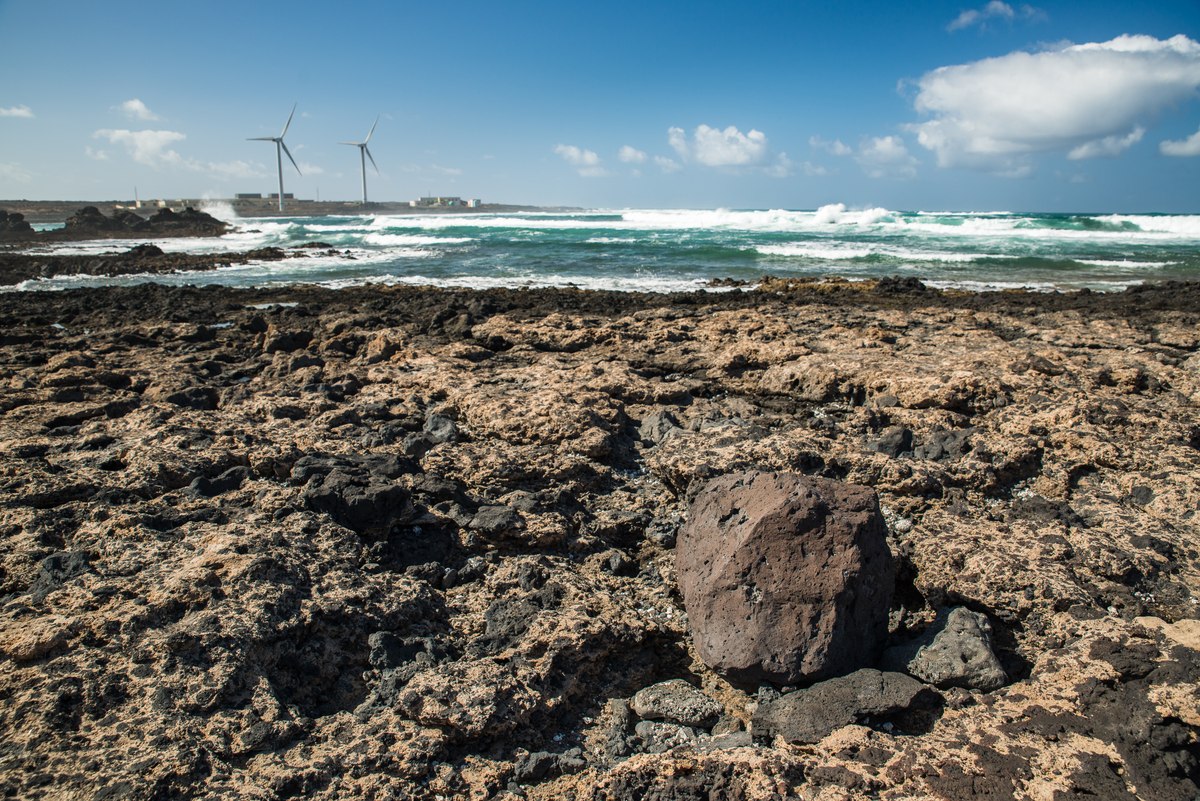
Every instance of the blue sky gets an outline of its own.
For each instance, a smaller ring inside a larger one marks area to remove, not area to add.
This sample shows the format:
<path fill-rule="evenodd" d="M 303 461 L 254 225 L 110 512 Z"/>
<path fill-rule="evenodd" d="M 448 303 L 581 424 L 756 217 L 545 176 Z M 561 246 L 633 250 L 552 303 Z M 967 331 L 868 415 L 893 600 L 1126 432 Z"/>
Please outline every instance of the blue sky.
<path fill-rule="evenodd" d="M 1200 3 L 1192 1 L 1070 3 L 940 2 L 921 3 L 661 2 L 550 3 L 546 2 L 146 3 L 0 0 L 0 198 L 129 198 L 213 196 L 275 189 L 274 147 L 245 138 L 278 135 L 294 101 L 299 106 L 286 141 L 305 174 L 285 171 L 286 190 L 303 197 L 355 199 L 359 194 L 358 152 L 337 142 L 360 139 L 381 114 L 371 148 L 382 173 L 367 175 L 372 200 L 406 199 L 429 193 L 482 197 L 485 201 L 595 207 L 814 208 L 827 203 L 907 209 L 1200 212 Z"/>

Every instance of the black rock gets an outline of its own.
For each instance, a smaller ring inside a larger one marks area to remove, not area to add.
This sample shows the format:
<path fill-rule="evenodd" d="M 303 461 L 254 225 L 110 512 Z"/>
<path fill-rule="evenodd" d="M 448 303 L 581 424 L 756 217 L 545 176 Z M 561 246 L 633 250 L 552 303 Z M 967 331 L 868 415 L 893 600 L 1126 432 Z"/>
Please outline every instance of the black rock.
<path fill-rule="evenodd" d="M 883 430 L 880 435 L 871 445 L 872 450 L 895 458 L 906 452 L 912 450 L 913 436 L 910 430 L 902 426 L 892 426 Z"/>
<path fill-rule="evenodd" d="M 202 475 L 191 482 L 189 489 L 198 496 L 207 497 L 214 497 L 238 489 L 249 478 L 250 472 L 248 468 L 243 466 L 239 466 L 228 469 L 213 479 Z"/>
<path fill-rule="evenodd" d="M 942 698 L 935 690 L 906 675 L 865 668 L 848 675 L 821 682 L 807 689 L 791 692 L 760 705 L 753 717 L 753 736 L 759 742 L 769 742 L 777 734 L 793 745 L 816 743 L 837 729 L 853 723 L 874 722 L 896 722 L 902 730 L 921 730 L 941 708 Z"/>

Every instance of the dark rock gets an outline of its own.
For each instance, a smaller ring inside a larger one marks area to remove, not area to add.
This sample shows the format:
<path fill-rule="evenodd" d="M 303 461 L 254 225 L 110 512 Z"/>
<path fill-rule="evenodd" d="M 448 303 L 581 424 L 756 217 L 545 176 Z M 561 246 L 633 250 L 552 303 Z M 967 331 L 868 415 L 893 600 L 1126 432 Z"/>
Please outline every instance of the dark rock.
<path fill-rule="evenodd" d="M 411 461 L 395 456 L 338 457 L 306 456 L 296 461 L 291 471 L 292 482 L 306 484 L 301 494 L 308 509 L 329 514 L 335 521 L 363 535 L 375 537 L 387 537 L 397 523 L 409 522 L 415 514 L 408 490 L 393 481 L 398 477 L 419 470 Z"/>
<path fill-rule="evenodd" d="M 986 616 L 961 607 L 942 611 L 922 636 L 912 642 L 893 647 L 885 652 L 883 662 L 885 669 L 905 672 L 925 682 L 941 688 L 962 687 L 987 691 L 997 689 L 1006 683 L 1007 677 L 991 646 L 991 626 Z"/>
<path fill-rule="evenodd" d="M 176 406 L 203 411 L 211 411 L 218 409 L 218 394 L 214 388 L 206 387 L 192 386 L 167 395 L 162 399 Z"/>
<path fill-rule="evenodd" d="M 401 445 L 401 451 L 406 455 L 418 459 L 422 458 L 430 450 L 437 444 L 432 437 L 424 433 L 413 433 L 407 435 L 404 439 Z"/>
<path fill-rule="evenodd" d="M 586 767 L 586 763 L 582 758 L 582 750 L 575 748 L 563 753 L 540 751 L 527 754 L 517 759 L 513 771 L 513 780 L 519 783 L 529 784 L 567 774 L 577 773 Z"/>
<path fill-rule="evenodd" d="M 658 445 L 675 432 L 683 430 L 675 416 L 665 410 L 652 413 L 643 418 L 638 431 L 639 437 L 643 442 L 653 445 Z"/>
<path fill-rule="evenodd" d="M 37 574 L 30 588 L 31 599 L 36 603 L 40 603 L 52 592 L 71 579 L 86 572 L 89 568 L 89 560 L 86 553 L 77 551 L 60 551 L 44 558 L 39 564 Z"/>
<path fill-rule="evenodd" d="M 471 520 L 468 526 L 471 530 L 476 531 L 484 535 L 497 536 L 515 532 L 522 526 L 522 518 L 517 511 L 508 506 L 498 505 L 480 507 Z"/>
<path fill-rule="evenodd" d="M 164 252 L 161 248 L 155 245 L 147 243 L 143 243 L 135 246 L 126 251 L 124 255 L 129 257 L 138 258 L 149 258 L 163 256 Z"/>
<path fill-rule="evenodd" d="M 249 478 L 250 472 L 248 468 L 243 466 L 239 466 L 228 469 L 213 479 L 202 475 L 191 482 L 189 489 L 197 495 L 204 497 L 214 497 L 238 489 Z"/>
<path fill-rule="evenodd" d="M 695 497 L 675 550 L 678 578 L 698 654 L 711 667 L 734 680 L 747 683 L 771 682 L 787 685 L 843 674 L 875 660 L 886 639 L 889 607 L 894 589 L 894 563 L 886 542 L 886 527 L 874 492 L 864 487 L 791 474 L 754 472 L 724 476 L 711 482 Z"/>
<path fill-rule="evenodd" d="M 922 293 L 927 291 L 927 287 L 921 281 L 914 277 L 910 276 L 906 277 L 892 276 L 888 276 L 879 280 L 876 285 L 876 291 L 882 293 Z"/>
<path fill-rule="evenodd" d="M 871 445 L 872 450 L 895 458 L 912 449 L 913 436 L 910 430 L 902 426 L 892 426 L 883 430 L 878 438 Z"/>
<path fill-rule="evenodd" d="M 969 441 L 971 430 L 954 430 L 937 429 L 922 437 L 913 448 L 913 454 L 915 458 L 935 461 L 960 458 L 971 450 L 971 445 Z"/>
<path fill-rule="evenodd" d="M 632 697 L 631 707 L 643 720 L 660 720 L 692 727 L 711 728 L 718 720 L 723 710 L 722 705 L 682 679 L 672 679 L 644 688 Z"/>
<path fill-rule="evenodd" d="M 455 422 L 447 416 L 431 413 L 424 424 L 423 431 L 433 443 L 437 444 L 457 441 L 458 428 Z"/>
<path fill-rule="evenodd" d="M 312 341 L 312 332 L 301 330 L 282 330 L 270 329 L 267 333 L 263 347 L 264 352 L 270 354 L 281 352 L 290 353 L 305 347 Z"/>
<path fill-rule="evenodd" d="M 24 214 L 0 210 L 0 237 L 27 238 L 35 234 L 34 229 L 24 218 Z"/>
<path fill-rule="evenodd" d="M 777 699 L 761 704 L 754 714 L 752 728 L 755 740 L 768 743 L 776 736 L 782 736 L 789 744 L 814 744 L 840 727 L 854 723 L 889 721 L 899 723 L 901 728 L 920 728 L 923 718 L 928 718 L 940 708 L 941 696 L 931 688 L 906 675 L 865 668 L 848 675 L 822 682 L 807 689 L 784 694 Z"/>
<path fill-rule="evenodd" d="M 407 519 L 413 511 L 408 492 L 402 486 L 366 481 L 353 474 L 335 470 L 318 479 L 314 479 L 304 490 L 303 497 L 309 509 L 327 513 L 337 522 L 361 534 L 385 537 L 393 523 Z"/>

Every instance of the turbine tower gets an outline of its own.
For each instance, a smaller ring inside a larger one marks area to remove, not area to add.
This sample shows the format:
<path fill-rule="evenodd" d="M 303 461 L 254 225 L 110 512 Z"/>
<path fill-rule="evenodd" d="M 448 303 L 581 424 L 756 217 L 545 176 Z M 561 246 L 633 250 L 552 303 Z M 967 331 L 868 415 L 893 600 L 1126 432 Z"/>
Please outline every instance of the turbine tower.
<path fill-rule="evenodd" d="M 292 120 L 296 107 L 295 103 L 281 134 L 277 137 L 260 137 L 248 138 L 248 141 L 270 141 L 276 143 L 279 186 L 278 200 L 280 213 L 284 211 L 284 189 L 282 169 L 282 154 L 286 153 L 299 175 L 303 175 L 283 140 Z"/>
<path fill-rule="evenodd" d="M 378 122 L 378 115 L 366 137 L 363 142 L 340 142 L 339 144 L 355 146 L 360 149 L 360 155 L 362 182 L 362 202 L 365 207 L 367 204 L 367 192 L 365 162 L 369 157 L 378 175 L 379 170 L 368 148 L 369 141 Z"/>

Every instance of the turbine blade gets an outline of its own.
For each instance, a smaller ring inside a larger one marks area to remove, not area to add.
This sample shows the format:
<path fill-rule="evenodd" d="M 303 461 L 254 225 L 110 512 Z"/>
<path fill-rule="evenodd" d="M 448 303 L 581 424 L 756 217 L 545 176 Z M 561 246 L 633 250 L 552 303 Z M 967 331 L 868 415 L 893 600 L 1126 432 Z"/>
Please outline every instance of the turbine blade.
<path fill-rule="evenodd" d="M 368 143 L 379 121 L 378 115 L 363 143 L 364 145 Z"/>
<path fill-rule="evenodd" d="M 353 142 L 339 142 L 339 144 L 346 145 L 355 146 L 359 146 L 363 143 Z"/>
<path fill-rule="evenodd" d="M 376 170 L 377 174 L 381 174 L 378 167 L 373 158 L 368 148 L 367 149 L 366 144 L 362 145 L 363 150 L 368 158 Z"/>
<path fill-rule="evenodd" d="M 248 141 L 276 141 L 276 138 L 272 137 L 255 137 L 251 138 L 247 138 Z"/>
<path fill-rule="evenodd" d="M 288 129 L 293 118 L 296 108 L 297 104 L 294 104 L 293 108 L 290 114 L 282 132 L 279 138 L 281 139 L 285 136 Z"/>
<path fill-rule="evenodd" d="M 288 157 L 297 171 L 298 174 L 302 175 L 301 171 L 289 150 L 284 142 L 280 138 L 279 143 L 281 145 L 284 152 Z"/>

